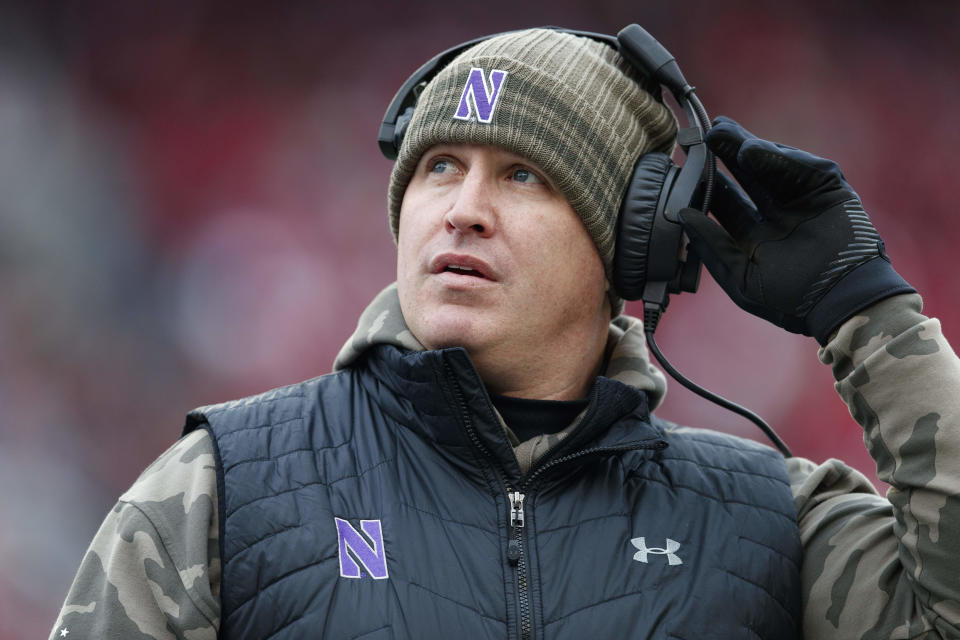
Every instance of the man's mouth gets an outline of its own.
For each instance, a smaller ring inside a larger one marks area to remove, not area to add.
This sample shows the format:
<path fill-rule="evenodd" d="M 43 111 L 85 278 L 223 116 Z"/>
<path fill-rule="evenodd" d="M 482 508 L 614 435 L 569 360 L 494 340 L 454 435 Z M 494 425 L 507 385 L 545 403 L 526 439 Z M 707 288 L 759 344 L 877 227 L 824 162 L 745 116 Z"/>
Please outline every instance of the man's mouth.
<path fill-rule="evenodd" d="M 446 253 L 436 256 L 431 262 L 429 271 L 434 274 L 450 273 L 459 276 L 465 276 L 481 280 L 495 282 L 499 279 L 498 275 L 488 263 L 474 256 L 463 254 Z"/>
<path fill-rule="evenodd" d="M 456 274 L 476 277 L 485 279 L 486 277 L 479 271 L 468 266 L 456 265 L 449 265 L 442 270 L 445 272 L 451 272 Z"/>

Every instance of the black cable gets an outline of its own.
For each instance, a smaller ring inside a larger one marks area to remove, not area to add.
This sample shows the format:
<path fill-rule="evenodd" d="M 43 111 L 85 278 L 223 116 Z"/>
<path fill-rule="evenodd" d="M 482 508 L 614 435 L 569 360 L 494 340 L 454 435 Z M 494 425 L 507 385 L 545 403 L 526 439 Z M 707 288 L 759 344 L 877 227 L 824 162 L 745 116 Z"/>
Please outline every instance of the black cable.
<path fill-rule="evenodd" d="M 707 156 L 706 176 L 703 194 L 702 213 L 708 213 L 714 187 L 716 168 L 716 160 L 714 155 L 708 148 L 706 152 Z M 692 88 L 686 96 L 692 106 L 699 121 L 704 135 L 711 129 L 711 123 L 706 110 Z"/>
<path fill-rule="evenodd" d="M 676 380 L 688 389 L 700 396 L 714 403 L 746 418 L 759 427 L 786 458 L 792 457 L 792 453 L 783 441 L 765 421 L 756 414 L 742 406 L 728 400 L 697 385 L 685 377 L 670 364 L 657 346 L 652 329 L 645 327 L 646 336 L 648 347 L 662 367 Z"/>

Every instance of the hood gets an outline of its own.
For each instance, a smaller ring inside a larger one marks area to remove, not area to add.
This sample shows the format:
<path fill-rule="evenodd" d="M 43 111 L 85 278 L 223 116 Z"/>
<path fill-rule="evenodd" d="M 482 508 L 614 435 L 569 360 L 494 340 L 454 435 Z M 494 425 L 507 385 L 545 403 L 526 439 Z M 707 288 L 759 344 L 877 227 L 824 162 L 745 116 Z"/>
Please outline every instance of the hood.
<path fill-rule="evenodd" d="M 659 406 L 666 394 L 666 380 L 662 372 L 650 362 L 641 319 L 629 316 L 621 315 L 611 321 L 606 349 L 607 361 L 605 376 L 646 392 L 651 411 Z M 334 362 L 334 371 L 348 368 L 358 360 L 363 353 L 374 345 L 387 344 L 411 351 L 425 351 L 425 347 L 416 339 L 407 326 L 401 311 L 396 282 L 380 292 L 360 316 L 356 330 L 341 349 Z"/>

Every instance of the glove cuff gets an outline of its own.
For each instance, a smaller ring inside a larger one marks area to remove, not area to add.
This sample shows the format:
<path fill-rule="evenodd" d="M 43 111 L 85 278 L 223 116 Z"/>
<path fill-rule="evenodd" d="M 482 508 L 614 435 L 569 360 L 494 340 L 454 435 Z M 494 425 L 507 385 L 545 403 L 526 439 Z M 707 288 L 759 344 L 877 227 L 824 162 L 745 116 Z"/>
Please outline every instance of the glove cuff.
<path fill-rule="evenodd" d="M 810 310 L 805 319 L 808 333 L 814 337 L 821 346 L 825 346 L 832 332 L 844 322 L 863 309 L 886 298 L 903 293 L 916 293 L 915 289 L 896 272 L 889 261 L 880 255 L 851 270 Z"/>

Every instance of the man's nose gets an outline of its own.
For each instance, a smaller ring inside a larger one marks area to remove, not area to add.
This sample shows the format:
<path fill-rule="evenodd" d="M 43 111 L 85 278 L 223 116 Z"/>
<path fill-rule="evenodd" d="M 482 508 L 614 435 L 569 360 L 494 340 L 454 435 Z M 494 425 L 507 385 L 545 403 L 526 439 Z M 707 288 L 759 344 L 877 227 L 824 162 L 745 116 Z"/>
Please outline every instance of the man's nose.
<path fill-rule="evenodd" d="M 462 234 L 477 234 L 487 238 L 495 232 L 497 214 L 496 209 L 496 187 L 493 183 L 493 179 L 482 175 L 477 172 L 467 174 L 457 192 L 455 201 L 450 209 L 446 212 L 444 223 L 448 232 L 458 232 Z"/>

